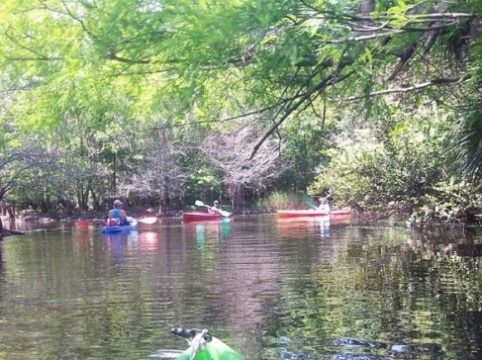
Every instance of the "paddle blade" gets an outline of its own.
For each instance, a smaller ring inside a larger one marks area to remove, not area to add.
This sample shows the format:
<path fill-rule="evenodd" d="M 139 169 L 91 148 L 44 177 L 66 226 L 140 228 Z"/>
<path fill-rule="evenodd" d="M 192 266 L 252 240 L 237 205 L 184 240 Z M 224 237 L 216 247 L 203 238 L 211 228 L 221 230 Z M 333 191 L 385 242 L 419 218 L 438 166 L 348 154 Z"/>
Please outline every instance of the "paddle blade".
<path fill-rule="evenodd" d="M 317 209 L 317 207 L 310 202 L 309 201 L 305 201 L 305 204 L 310 207 L 314 209 Z"/>
<path fill-rule="evenodd" d="M 151 225 L 156 223 L 158 219 L 156 218 L 158 217 L 148 217 L 144 218 L 140 218 L 136 220 L 139 222 L 145 224 Z"/>
<path fill-rule="evenodd" d="M 195 203 L 196 206 L 206 206 L 202 201 L 196 200 Z"/>
<path fill-rule="evenodd" d="M 219 210 L 218 212 L 224 217 L 228 217 L 232 214 L 226 211 L 220 210 Z"/>

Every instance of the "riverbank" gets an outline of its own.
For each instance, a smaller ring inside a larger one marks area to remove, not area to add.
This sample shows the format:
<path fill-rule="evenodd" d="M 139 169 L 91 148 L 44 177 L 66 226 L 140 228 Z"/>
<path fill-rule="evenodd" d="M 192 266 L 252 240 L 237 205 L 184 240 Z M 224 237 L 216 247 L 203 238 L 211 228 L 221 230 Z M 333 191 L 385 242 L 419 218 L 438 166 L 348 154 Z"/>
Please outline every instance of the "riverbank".
<path fill-rule="evenodd" d="M 22 231 L 12 230 L 16 221 L 29 223 L 34 222 L 46 224 L 53 222 L 64 222 L 87 221 L 97 224 L 102 224 L 106 221 L 107 212 L 99 211 L 92 211 L 80 212 L 72 214 L 59 213 L 53 214 L 46 214 L 38 211 L 28 210 L 23 210 L 18 213 L 14 220 L 7 216 L 0 216 L 0 220 L 4 226 L 0 227 L 0 239 L 7 236 L 25 234 Z M 161 219 L 174 219 L 182 217 L 183 210 L 171 210 L 164 214 L 159 214 L 154 208 L 137 208 L 127 210 L 127 215 L 136 218 L 150 218 L 155 217 Z M 264 211 L 260 209 L 250 209 L 248 210 L 238 211 L 233 214 L 238 215 L 244 215 L 263 214 L 274 213 L 271 211 Z M 204 209 L 187 209 L 184 211 L 207 211 Z"/>

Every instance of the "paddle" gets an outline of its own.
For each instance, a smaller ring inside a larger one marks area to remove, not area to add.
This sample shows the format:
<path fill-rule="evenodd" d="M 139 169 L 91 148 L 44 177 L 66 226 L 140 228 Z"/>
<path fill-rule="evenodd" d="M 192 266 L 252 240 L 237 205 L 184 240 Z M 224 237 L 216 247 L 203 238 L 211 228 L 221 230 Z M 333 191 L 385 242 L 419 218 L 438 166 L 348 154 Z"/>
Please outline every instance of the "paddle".
<path fill-rule="evenodd" d="M 214 209 L 213 211 L 217 212 L 224 217 L 228 217 L 232 214 L 226 211 L 220 210 L 222 209 L 217 209 L 203 203 L 202 201 L 196 200 L 195 203 L 196 207 L 197 206 L 203 207 L 202 206 L 206 207 L 210 209 Z"/>
<path fill-rule="evenodd" d="M 309 201 L 305 201 L 305 204 L 310 207 L 316 210 L 318 208 L 310 202 Z"/>
<path fill-rule="evenodd" d="M 151 225 L 157 222 L 158 218 L 156 217 L 147 217 L 143 218 L 138 218 L 137 221 L 141 223 Z"/>

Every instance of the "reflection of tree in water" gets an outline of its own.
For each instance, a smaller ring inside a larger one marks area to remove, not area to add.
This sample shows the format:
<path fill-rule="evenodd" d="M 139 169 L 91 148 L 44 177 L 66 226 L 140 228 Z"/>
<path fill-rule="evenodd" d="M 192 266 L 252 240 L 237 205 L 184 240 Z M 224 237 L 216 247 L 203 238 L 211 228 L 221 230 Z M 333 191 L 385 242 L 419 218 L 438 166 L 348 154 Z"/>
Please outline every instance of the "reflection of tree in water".
<path fill-rule="evenodd" d="M 457 329 L 462 333 L 467 340 L 466 344 L 468 353 L 471 353 L 473 359 L 482 359 L 482 311 L 467 311 L 458 316 L 454 316 L 454 320 L 456 324 Z"/>
<path fill-rule="evenodd" d="M 394 354 L 407 354 L 412 359 L 438 358 L 459 359 L 482 359 L 482 314 L 480 307 L 482 296 L 482 261 L 479 250 L 468 251 L 479 247 L 459 244 L 453 247 L 468 256 L 432 256 L 426 251 L 434 246 L 440 250 L 440 244 L 429 244 L 425 241 L 416 242 L 416 235 L 404 228 L 373 228 L 354 231 L 352 235 L 337 239 L 337 250 L 331 255 L 331 264 L 328 260 L 317 263 L 308 256 L 295 257 L 286 262 L 292 270 L 290 274 L 310 268 L 303 277 L 293 276 L 294 283 L 281 290 L 279 301 L 273 307 L 272 314 L 263 325 L 265 335 L 259 340 L 265 343 L 273 343 L 273 347 L 262 346 L 268 350 L 276 349 L 277 339 L 284 335 L 289 336 L 293 342 L 278 347 L 294 354 L 302 354 L 310 347 L 313 353 L 324 353 L 328 351 L 345 356 L 344 350 L 352 352 L 355 356 L 339 357 L 346 359 L 366 359 L 393 358 Z M 357 346 L 350 349 L 329 345 L 330 340 L 353 336 L 367 342 L 369 346 Z M 302 241 L 287 243 L 291 246 L 301 247 Z M 320 347 L 320 337 L 326 344 Z"/>
<path fill-rule="evenodd" d="M 3 277 L 4 268 L 3 259 L 3 243 L 4 242 L 0 241 L 0 279 L 4 278 Z M 1 292 L 0 294 L 1 296 Z"/>

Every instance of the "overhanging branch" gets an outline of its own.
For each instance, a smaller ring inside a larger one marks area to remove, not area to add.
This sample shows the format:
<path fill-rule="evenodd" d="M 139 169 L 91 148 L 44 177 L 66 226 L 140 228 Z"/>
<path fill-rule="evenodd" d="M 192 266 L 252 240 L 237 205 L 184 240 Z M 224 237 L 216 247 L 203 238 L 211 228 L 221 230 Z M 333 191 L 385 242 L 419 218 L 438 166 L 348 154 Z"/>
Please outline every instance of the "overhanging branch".
<path fill-rule="evenodd" d="M 469 79 L 472 75 L 466 74 L 465 75 L 459 76 L 450 77 L 434 79 L 429 81 L 405 87 L 375 91 L 365 95 L 359 96 L 354 96 L 342 99 L 338 99 L 337 101 L 346 102 L 354 101 L 382 95 L 385 95 L 395 93 L 405 93 L 418 90 L 429 87 L 437 85 L 441 85 L 453 83 L 462 82 Z"/>
<path fill-rule="evenodd" d="M 314 87 L 306 92 L 294 103 L 286 109 L 284 113 L 279 120 L 274 123 L 265 133 L 255 145 L 251 154 L 250 159 L 254 157 L 261 146 L 272 133 L 277 130 L 282 123 L 294 112 L 302 105 L 311 98 L 314 93 L 322 91 L 331 83 L 338 83 L 344 80 L 353 74 L 353 71 L 347 74 L 342 77 L 336 77 L 336 71 L 335 71 L 320 82 Z"/>

